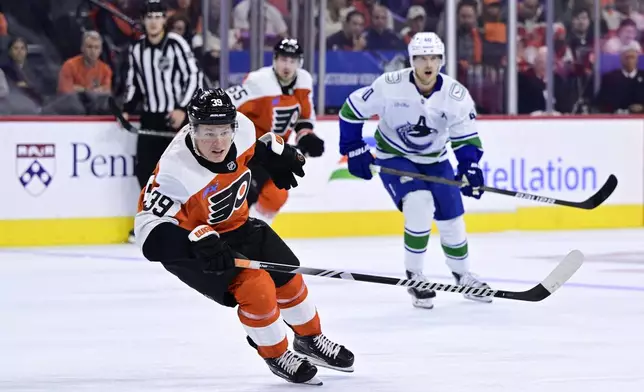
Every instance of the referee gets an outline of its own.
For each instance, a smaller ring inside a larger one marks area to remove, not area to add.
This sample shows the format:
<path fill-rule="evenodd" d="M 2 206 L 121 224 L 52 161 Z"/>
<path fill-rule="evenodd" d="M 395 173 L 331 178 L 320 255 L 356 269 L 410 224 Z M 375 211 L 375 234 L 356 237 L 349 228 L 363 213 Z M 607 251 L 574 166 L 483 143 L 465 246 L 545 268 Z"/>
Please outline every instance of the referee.
<path fill-rule="evenodd" d="M 166 7 L 161 0 L 146 0 L 143 19 L 146 34 L 129 48 L 129 65 L 126 83 L 127 90 L 124 105 L 125 118 L 141 101 L 143 110 L 140 117 L 141 129 L 161 131 L 178 131 L 187 121 L 185 109 L 193 95 L 202 84 L 202 76 L 193 53 L 188 43 L 179 35 L 165 30 L 166 16 Z M 171 138 L 145 135 L 138 135 L 135 172 L 141 189 L 146 185 L 158 161 L 170 142 Z M 131 230 L 129 241 L 134 242 L 134 234 Z"/>

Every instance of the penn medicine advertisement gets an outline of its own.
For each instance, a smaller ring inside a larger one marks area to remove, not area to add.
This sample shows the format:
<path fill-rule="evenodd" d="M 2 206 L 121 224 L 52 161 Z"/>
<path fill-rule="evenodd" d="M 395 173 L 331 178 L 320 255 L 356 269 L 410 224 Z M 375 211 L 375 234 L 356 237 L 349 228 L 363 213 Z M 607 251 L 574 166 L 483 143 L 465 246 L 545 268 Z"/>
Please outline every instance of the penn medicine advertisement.
<path fill-rule="evenodd" d="M 134 175 L 136 136 L 123 131 L 113 122 L 17 122 L 2 122 L 0 166 L 3 188 L 0 221 L 134 216 L 140 190 Z M 584 200 L 600 188 L 611 173 L 620 180 L 616 190 L 605 204 L 609 206 L 642 206 L 644 199 L 644 119 L 570 119 L 551 119 L 479 120 L 478 125 L 485 152 L 481 164 L 489 186 L 572 200 Z M 389 211 L 396 209 L 376 175 L 370 182 L 355 178 L 348 173 L 346 159 L 338 153 L 339 130 L 337 120 L 320 120 L 315 131 L 325 140 L 326 150 L 322 157 L 307 159 L 305 178 L 299 179 L 300 186 L 291 192 L 282 215 L 310 213 Z M 470 214 L 503 212 L 510 213 L 520 208 L 545 206 L 531 201 L 486 193 L 481 200 L 465 199 L 466 212 Z M 368 144 L 374 146 L 375 120 L 365 123 L 363 135 Z"/>

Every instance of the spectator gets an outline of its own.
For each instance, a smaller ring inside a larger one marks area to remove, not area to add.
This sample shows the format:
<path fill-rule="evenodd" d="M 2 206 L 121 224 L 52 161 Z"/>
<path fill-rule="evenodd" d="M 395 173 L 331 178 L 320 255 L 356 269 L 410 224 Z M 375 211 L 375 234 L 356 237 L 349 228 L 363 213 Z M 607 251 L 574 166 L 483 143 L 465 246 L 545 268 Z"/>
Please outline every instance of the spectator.
<path fill-rule="evenodd" d="M 107 97 L 111 94 L 112 80 L 112 71 L 109 66 L 99 59 L 102 49 L 102 39 L 99 33 L 95 31 L 88 31 L 83 34 L 81 54 L 67 60 L 63 65 L 59 74 L 58 92 L 65 101 L 59 99 L 56 104 L 58 113 L 65 109 L 71 111 L 75 114 L 103 114 L 108 112 Z M 66 108 L 59 102 L 65 102 Z"/>
<path fill-rule="evenodd" d="M 59 76 L 58 93 L 68 94 L 76 92 L 87 92 L 103 94 L 108 94 L 111 92 L 112 72 L 110 68 L 103 62 L 99 58 L 101 53 L 102 43 L 102 39 L 99 33 L 95 31 L 88 31 L 83 34 L 82 46 L 80 54 L 67 60 L 62 67 Z"/>
<path fill-rule="evenodd" d="M 548 54 L 548 50 L 545 46 L 538 49 L 533 67 L 524 72 L 520 72 L 518 76 L 518 110 L 519 114 L 540 114 L 546 110 L 546 99 L 554 99 L 554 110 L 560 113 L 570 113 L 574 104 L 573 89 L 571 89 L 560 75 L 554 73 L 554 97 L 547 97 L 546 92 L 547 84 L 546 66 Z"/>
<path fill-rule="evenodd" d="M 188 20 L 187 31 L 190 35 L 202 32 L 202 21 L 201 8 L 198 0 L 176 0 L 176 7 L 168 10 L 167 14 L 169 18 L 173 16 L 182 16 Z"/>
<path fill-rule="evenodd" d="M 327 4 L 327 11 L 325 14 L 325 34 L 327 38 L 332 35 L 342 30 L 342 21 L 345 20 L 346 16 L 351 9 L 347 7 L 347 0 L 329 0 Z"/>
<path fill-rule="evenodd" d="M 371 17 L 373 14 L 373 10 L 375 6 L 380 5 L 378 0 L 353 0 L 351 6 L 357 11 L 361 12 L 364 17 L 365 21 L 364 23 L 365 29 L 371 27 L 372 21 Z M 394 28 L 394 24 L 392 12 L 387 8 L 383 6 L 386 12 L 386 28 L 393 30 Z"/>
<path fill-rule="evenodd" d="M 644 72 L 638 69 L 637 63 L 640 47 L 631 42 L 631 46 L 624 46 L 620 56 L 622 68 L 607 73 L 602 76 L 601 87 L 595 99 L 595 104 L 599 111 L 605 113 L 626 112 L 644 114 Z"/>
<path fill-rule="evenodd" d="M 9 86 L 3 71 L 0 68 L 0 115 L 5 115 L 11 113 L 9 106 L 6 100 L 9 94 Z"/>
<path fill-rule="evenodd" d="M 6 78 L 4 73 L 2 69 L 0 69 L 0 99 L 2 99 L 8 96 L 9 92 L 9 86 Z"/>
<path fill-rule="evenodd" d="M 462 1 L 458 4 L 457 11 L 457 57 L 461 68 L 466 69 L 469 65 L 481 63 L 482 55 L 482 40 L 478 28 L 476 3 L 466 1 Z"/>
<path fill-rule="evenodd" d="M 8 33 L 8 27 L 6 19 L 3 13 L 1 11 L 0 13 L 0 36 L 6 36 Z"/>
<path fill-rule="evenodd" d="M 500 0 L 483 0 L 482 22 L 483 30 L 483 39 L 482 62 L 487 65 L 491 65 L 496 67 L 500 65 L 505 65 L 507 53 L 507 25 L 502 19 L 502 5 Z"/>
<path fill-rule="evenodd" d="M 519 5 L 518 29 L 519 41 L 519 49 L 518 54 L 520 58 L 519 63 L 520 70 L 526 70 L 534 61 L 538 49 L 545 45 L 546 26 L 545 19 L 539 0 L 523 0 Z"/>
<path fill-rule="evenodd" d="M 327 38 L 327 49 L 336 50 L 361 51 L 367 46 L 367 43 L 364 32 L 364 17 L 362 13 L 354 10 L 348 13 L 344 23 L 343 30 L 336 33 Z"/>
<path fill-rule="evenodd" d="M 578 75 L 586 75 L 592 73 L 592 60 L 591 56 L 593 51 L 594 39 L 593 30 L 590 23 L 590 14 L 587 8 L 576 8 L 572 13 L 571 24 L 566 38 L 567 44 L 571 51 L 575 64 L 575 68 L 574 73 Z"/>
<path fill-rule="evenodd" d="M 434 31 L 439 34 L 444 31 L 444 22 L 445 0 L 402 0 L 405 4 L 409 4 L 408 8 L 402 7 L 403 10 L 408 9 L 415 5 L 423 8 L 426 14 L 426 23 L 422 31 Z M 399 3 L 390 1 L 389 4 L 397 4 Z M 457 0 L 449 0 L 453 2 Z"/>
<path fill-rule="evenodd" d="M 424 31 L 425 26 L 427 17 L 426 11 L 423 7 L 418 5 L 415 5 L 410 7 L 407 13 L 407 24 L 409 25 L 401 30 L 401 35 L 403 36 L 403 40 L 406 45 L 408 44 L 416 33 Z"/>
<path fill-rule="evenodd" d="M 560 23 L 555 23 L 554 41 L 555 61 L 555 72 L 565 77 L 571 72 L 574 60 L 572 52 L 567 44 L 566 37 L 566 30 L 564 25 Z"/>
<path fill-rule="evenodd" d="M 191 42 L 193 34 L 190 30 L 190 21 L 186 15 L 182 13 L 175 13 L 168 18 L 166 23 L 168 31 L 173 32 L 183 37 L 187 42 Z"/>
<path fill-rule="evenodd" d="M 10 92 L 10 101 L 17 101 L 14 110 L 16 110 L 21 114 L 30 114 L 40 112 L 42 106 L 44 102 L 44 96 L 42 93 L 42 83 L 37 71 L 33 68 L 27 60 L 27 48 L 26 41 L 20 37 L 15 37 L 9 43 L 9 61 L 1 67 L 4 73 L 8 83 Z"/>
<path fill-rule="evenodd" d="M 635 22 L 637 29 L 644 30 L 644 16 L 633 7 L 633 0 L 614 0 L 614 6 L 605 8 L 602 13 L 602 17 L 605 22 L 609 32 L 614 32 L 619 29 L 623 21 L 629 19 Z"/>
<path fill-rule="evenodd" d="M 265 24 L 265 36 L 271 40 L 275 40 L 287 37 L 288 31 L 284 18 L 277 8 L 264 0 L 260 0 L 264 6 Z M 250 22 L 249 24 L 250 14 L 250 0 L 242 0 L 233 8 L 233 27 L 240 30 L 243 37 L 249 38 Z M 271 47 L 273 45 L 266 44 Z"/>
<path fill-rule="evenodd" d="M 372 21 L 372 25 L 368 30 L 366 35 L 367 45 L 367 49 L 372 50 L 401 50 L 405 48 L 403 41 L 395 32 L 387 27 L 387 10 L 384 6 L 376 5 L 372 9 L 372 13 L 371 17 Z"/>
<path fill-rule="evenodd" d="M 621 53 L 623 48 L 631 48 L 641 53 L 641 47 L 638 41 L 637 43 L 638 32 L 636 23 L 631 19 L 623 19 L 621 22 L 616 36 L 609 39 L 605 44 L 603 50 L 604 52 L 612 54 L 617 54 Z"/>

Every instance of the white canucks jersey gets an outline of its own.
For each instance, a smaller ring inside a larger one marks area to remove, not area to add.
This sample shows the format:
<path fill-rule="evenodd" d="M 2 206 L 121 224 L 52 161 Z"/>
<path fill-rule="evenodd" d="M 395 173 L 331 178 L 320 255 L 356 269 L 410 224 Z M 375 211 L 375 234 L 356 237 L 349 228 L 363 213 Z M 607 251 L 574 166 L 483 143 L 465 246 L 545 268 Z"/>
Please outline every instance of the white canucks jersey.
<path fill-rule="evenodd" d="M 376 157 L 383 159 L 402 156 L 416 163 L 428 164 L 447 160 L 447 143 L 451 141 L 454 152 L 466 145 L 473 145 L 481 150 L 481 144 L 475 125 L 476 112 L 474 103 L 467 89 L 457 81 L 445 74 L 438 74 L 435 90 L 427 99 L 419 93 L 414 83 L 412 67 L 398 71 L 383 74 L 369 86 L 358 89 L 347 98 L 340 113 L 341 120 L 351 123 L 361 123 L 373 116 L 379 117 L 375 138 L 377 142 Z"/>

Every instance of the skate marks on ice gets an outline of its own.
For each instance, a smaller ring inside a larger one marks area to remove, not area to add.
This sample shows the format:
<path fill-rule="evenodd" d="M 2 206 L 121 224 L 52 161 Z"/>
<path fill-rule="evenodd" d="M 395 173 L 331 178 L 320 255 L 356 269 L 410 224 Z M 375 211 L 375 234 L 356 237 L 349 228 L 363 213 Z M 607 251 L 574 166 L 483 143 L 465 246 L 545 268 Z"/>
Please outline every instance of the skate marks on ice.
<path fill-rule="evenodd" d="M 644 391 L 644 368 L 639 356 L 644 343 L 644 300 L 642 275 L 603 273 L 608 263 L 585 263 L 575 276 L 549 299 L 538 304 L 497 300 L 492 304 L 477 304 L 446 292 L 437 297 L 434 310 L 413 309 L 403 288 L 310 277 L 306 279 L 321 316 L 324 332 L 356 353 L 355 373 L 343 374 L 319 368 L 322 387 L 291 385 L 274 376 L 246 342 L 234 310 L 213 306 L 212 302 L 186 288 L 158 265 L 141 261 L 135 246 L 115 247 L 48 248 L 49 256 L 28 254 L 42 249 L 0 250 L 0 390 L 7 391 L 207 392 L 284 391 L 363 391 L 446 392 L 474 390 L 478 392 L 603 392 L 607 391 L 638 392 Z M 546 275 L 553 265 L 552 261 L 523 258 L 532 255 L 561 255 L 576 247 L 590 259 L 594 254 L 644 251 L 644 241 L 627 233 L 575 234 L 470 236 L 474 270 L 484 276 L 496 276 L 498 288 L 524 288 Z M 290 241 L 303 264 L 332 268 L 346 268 L 397 275 L 402 267 L 401 239 Z M 443 258 L 433 241 L 426 259 L 426 270 L 449 281 Z"/>

